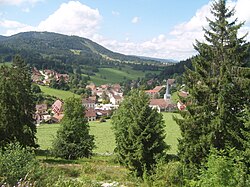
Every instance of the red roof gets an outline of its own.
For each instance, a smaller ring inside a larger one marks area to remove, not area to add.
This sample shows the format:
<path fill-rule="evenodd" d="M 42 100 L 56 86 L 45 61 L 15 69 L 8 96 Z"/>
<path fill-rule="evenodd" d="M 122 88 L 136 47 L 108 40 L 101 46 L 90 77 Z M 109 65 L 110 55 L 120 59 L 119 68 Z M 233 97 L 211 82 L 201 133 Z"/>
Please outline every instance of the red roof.
<path fill-rule="evenodd" d="M 61 111 L 62 113 L 63 102 L 60 100 L 56 100 L 54 104 L 53 103 L 52 108 L 53 112 L 57 113 L 58 115 Z"/>
<path fill-rule="evenodd" d="M 164 87 L 162 86 L 157 86 L 152 90 L 156 90 L 158 92 Z"/>
<path fill-rule="evenodd" d="M 168 107 L 168 106 L 170 103 L 171 102 L 167 100 L 167 101 L 163 99 L 150 99 L 150 105 L 156 105 L 160 107 L 160 108 L 164 108 Z"/>
<path fill-rule="evenodd" d="M 145 90 L 146 93 L 157 93 L 159 91 L 155 90 Z"/>
<path fill-rule="evenodd" d="M 85 111 L 85 117 L 96 117 L 97 116 L 95 110 L 93 109 L 89 109 Z"/>

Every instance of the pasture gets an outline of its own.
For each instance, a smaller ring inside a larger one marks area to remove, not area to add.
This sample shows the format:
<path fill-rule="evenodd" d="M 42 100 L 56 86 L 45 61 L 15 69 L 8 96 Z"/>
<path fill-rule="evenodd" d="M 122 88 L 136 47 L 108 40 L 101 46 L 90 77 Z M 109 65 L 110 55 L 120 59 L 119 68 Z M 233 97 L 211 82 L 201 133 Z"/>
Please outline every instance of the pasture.
<path fill-rule="evenodd" d="M 96 153 L 101 154 L 106 154 L 113 153 L 113 151 L 115 147 L 115 138 L 112 129 L 111 121 L 109 119 L 109 121 L 101 123 L 97 121 L 95 122 L 91 122 L 89 123 L 90 127 L 90 134 L 94 135 L 97 148 L 93 151 Z M 165 138 L 166 143 L 170 145 L 171 149 L 167 152 L 171 154 L 176 154 L 177 150 L 177 146 L 178 140 L 177 140 L 180 136 L 180 131 L 178 126 L 172 118 L 173 114 L 178 116 L 178 114 L 168 113 L 163 113 L 163 118 L 165 122 L 166 126 L 165 130 L 166 132 L 166 140 Z M 56 136 L 56 132 L 58 129 L 60 125 L 58 124 L 44 124 L 37 127 L 37 131 L 38 145 L 39 143 L 41 149 L 45 150 L 51 148 L 53 138 Z"/>
<path fill-rule="evenodd" d="M 48 87 L 49 86 L 43 86 L 39 85 L 40 88 L 43 93 L 49 95 L 54 96 L 60 99 L 64 100 L 70 97 L 74 97 L 73 96 L 77 98 L 81 97 L 80 96 L 80 95 L 75 94 L 69 91 L 60 90 Z"/>
<path fill-rule="evenodd" d="M 94 76 L 90 76 L 91 80 L 89 80 L 97 85 L 98 85 L 110 83 L 118 83 L 123 81 L 126 79 L 132 80 L 136 80 L 137 78 L 144 77 L 146 73 L 158 74 L 161 71 L 147 71 L 143 72 L 143 71 L 134 70 L 130 67 L 122 67 L 121 69 L 109 68 L 99 68 L 99 72 L 95 73 L 95 75 Z"/>

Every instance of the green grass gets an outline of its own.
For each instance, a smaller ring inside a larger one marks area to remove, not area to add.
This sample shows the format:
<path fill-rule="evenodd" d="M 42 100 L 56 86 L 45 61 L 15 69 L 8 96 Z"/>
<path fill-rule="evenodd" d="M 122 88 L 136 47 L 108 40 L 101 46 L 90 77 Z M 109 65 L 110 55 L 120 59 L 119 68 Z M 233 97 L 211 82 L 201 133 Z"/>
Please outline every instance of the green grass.
<path fill-rule="evenodd" d="M 52 142 L 56 135 L 56 133 L 60 125 L 61 124 L 43 124 L 37 127 L 37 135 L 38 144 L 39 144 L 41 149 L 46 150 L 51 148 Z"/>
<path fill-rule="evenodd" d="M 0 67 L 1 66 L 5 65 L 9 67 L 12 65 L 12 62 L 3 62 L 5 63 L 0 63 Z"/>
<path fill-rule="evenodd" d="M 99 68 L 99 72 L 94 76 L 90 76 L 92 82 L 93 82 L 97 85 L 105 84 L 110 83 L 118 83 L 124 81 L 126 77 L 126 79 L 135 80 L 140 77 L 144 77 L 146 73 L 154 73 L 158 74 L 160 72 L 158 71 L 148 71 L 142 72 L 144 71 L 133 70 L 132 68 L 128 67 L 123 67 L 121 70 L 112 68 Z"/>
<path fill-rule="evenodd" d="M 90 122 L 90 134 L 94 135 L 95 137 L 96 144 L 97 148 L 93 151 L 96 153 L 102 154 L 109 153 L 113 153 L 113 151 L 115 147 L 115 139 L 114 134 L 111 128 L 112 127 L 110 119 L 109 121 L 101 123 L 97 121 L 95 122 Z M 163 117 L 166 125 L 166 138 L 165 140 L 167 144 L 171 146 L 171 149 L 167 152 L 171 154 L 176 154 L 177 150 L 177 145 L 178 141 L 177 140 L 180 136 L 180 131 L 178 125 L 173 121 L 172 117 L 173 115 L 177 115 L 178 117 L 178 114 L 168 113 L 163 113 Z M 38 127 L 37 128 L 37 133 L 38 143 L 40 146 L 40 148 L 45 150 L 51 148 L 51 145 L 52 141 L 56 134 L 56 132 L 60 125 L 58 124 L 45 124 Z"/>
<path fill-rule="evenodd" d="M 70 97 L 74 97 L 73 96 L 77 98 L 80 98 L 80 95 L 75 94 L 69 91 L 60 90 L 51 88 L 46 86 L 43 86 L 39 85 L 40 88 L 42 92 L 48 95 L 54 96 L 60 99 L 64 100 Z"/>
<path fill-rule="evenodd" d="M 171 113 L 163 113 L 163 118 L 165 122 L 166 127 L 165 129 L 166 133 L 166 137 L 165 140 L 167 144 L 171 146 L 169 151 L 167 152 L 171 154 L 176 154 L 177 152 L 178 138 L 182 137 L 181 136 L 179 127 L 173 119 L 173 116 L 181 117 L 180 116 L 179 114 Z"/>

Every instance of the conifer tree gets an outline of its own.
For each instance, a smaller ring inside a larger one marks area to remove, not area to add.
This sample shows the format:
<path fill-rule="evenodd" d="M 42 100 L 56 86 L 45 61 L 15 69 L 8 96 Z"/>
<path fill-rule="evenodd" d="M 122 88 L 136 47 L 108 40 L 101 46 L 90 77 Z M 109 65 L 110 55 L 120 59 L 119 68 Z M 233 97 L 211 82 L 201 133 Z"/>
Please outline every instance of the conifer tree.
<path fill-rule="evenodd" d="M 234 13 L 234 9 L 230 10 L 226 7 L 226 0 L 219 0 L 212 3 L 211 12 L 215 19 L 213 20 L 207 19 L 209 24 L 209 29 L 204 29 L 206 42 L 201 42 L 197 41 L 195 47 L 198 53 L 192 62 L 195 70 L 188 70 L 185 74 L 185 80 L 190 96 L 186 99 L 189 104 L 186 111 L 182 112 L 183 119 L 175 119 L 181 128 L 182 139 L 179 140 L 179 155 L 182 162 L 187 168 L 188 174 L 195 175 L 200 165 L 206 158 L 212 146 L 217 149 L 234 148 L 241 150 L 244 149 L 240 139 L 244 137 L 240 130 L 244 127 L 244 123 L 241 117 L 244 110 L 244 106 L 249 103 L 249 96 L 246 94 L 247 82 L 245 77 L 240 75 L 242 67 L 246 63 L 247 49 L 244 37 L 238 39 L 238 31 L 244 23 L 237 23 L 237 19 L 233 19 Z"/>
<path fill-rule="evenodd" d="M 112 118 L 112 122 L 114 129 L 115 133 L 116 147 L 115 151 L 117 155 L 118 161 L 126 166 L 131 170 L 135 172 L 137 176 L 141 176 L 145 173 L 149 173 L 152 169 L 158 158 L 164 156 L 164 152 L 168 147 L 164 141 L 165 136 L 164 127 L 164 122 L 161 114 L 157 112 L 157 110 L 149 107 L 149 99 L 145 92 L 140 90 L 132 90 L 125 99 L 114 114 Z"/>
<path fill-rule="evenodd" d="M 66 159 L 75 159 L 85 157 L 91 157 L 93 153 L 93 149 L 95 146 L 94 140 L 94 136 L 89 134 L 89 126 L 86 118 L 85 117 L 84 108 L 81 104 L 80 99 L 74 98 L 70 98 L 65 101 L 64 108 L 64 116 L 61 122 L 61 126 L 58 131 L 56 138 L 53 143 L 53 151 L 56 157 L 60 157 Z"/>
<path fill-rule="evenodd" d="M 4 145 L 15 141 L 19 142 L 23 146 L 27 146 L 36 147 L 35 138 L 36 128 L 33 117 L 35 106 L 33 95 L 31 89 L 31 80 L 30 71 L 28 67 L 20 56 L 15 56 L 13 62 L 12 67 L 2 66 L 0 69 L 0 146 L 4 146 Z"/>

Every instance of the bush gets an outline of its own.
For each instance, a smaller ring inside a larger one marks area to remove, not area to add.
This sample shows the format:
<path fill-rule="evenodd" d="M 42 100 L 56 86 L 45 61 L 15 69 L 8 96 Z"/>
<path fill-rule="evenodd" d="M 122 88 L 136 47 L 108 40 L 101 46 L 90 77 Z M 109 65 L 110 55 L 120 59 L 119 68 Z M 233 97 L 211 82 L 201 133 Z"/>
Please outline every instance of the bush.
<path fill-rule="evenodd" d="M 203 187 L 218 187 L 216 186 L 225 187 L 239 187 L 250 186 L 250 182 L 246 167 L 234 150 L 230 150 L 230 155 L 227 155 L 223 149 L 219 151 L 215 149 L 212 149 L 207 161 L 202 169 L 197 181 L 190 181 L 190 186 Z"/>
<path fill-rule="evenodd" d="M 36 168 L 39 168 L 39 164 L 37 160 L 35 159 L 35 155 L 32 153 L 30 149 L 24 148 L 18 143 L 12 143 L 3 148 L 5 149 L 0 151 L 0 157 L 0 184 L 6 183 L 12 185 L 16 184 L 19 181 L 23 179 L 30 180 L 28 179 L 35 178 L 36 172 L 35 173 Z"/>
<path fill-rule="evenodd" d="M 165 186 L 182 186 L 183 179 L 182 174 L 182 166 L 180 162 L 173 162 L 165 163 L 161 161 L 161 162 L 158 163 L 155 169 L 155 174 L 151 176 L 152 186 L 158 187 Z"/>

